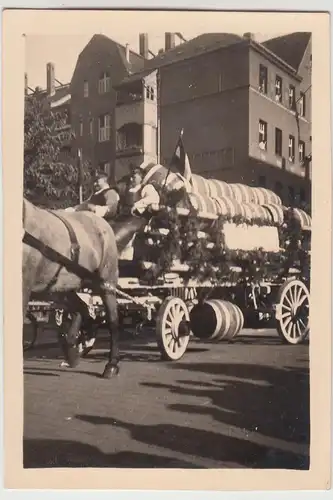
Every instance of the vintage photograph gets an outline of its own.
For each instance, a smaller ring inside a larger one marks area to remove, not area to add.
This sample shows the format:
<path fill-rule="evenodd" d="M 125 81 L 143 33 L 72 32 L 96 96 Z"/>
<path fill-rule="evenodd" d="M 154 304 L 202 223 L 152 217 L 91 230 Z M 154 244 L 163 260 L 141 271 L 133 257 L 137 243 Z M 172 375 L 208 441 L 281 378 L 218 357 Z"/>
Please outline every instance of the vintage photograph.
<path fill-rule="evenodd" d="M 279 31 L 245 32 L 196 32 L 184 25 L 184 32 L 145 32 L 122 29 L 67 36 L 25 34 L 23 248 L 23 339 L 24 405 L 23 468 L 92 468 L 273 469 L 310 470 L 309 316 L 310 294 L 312 144 L 312 32 Z"/>

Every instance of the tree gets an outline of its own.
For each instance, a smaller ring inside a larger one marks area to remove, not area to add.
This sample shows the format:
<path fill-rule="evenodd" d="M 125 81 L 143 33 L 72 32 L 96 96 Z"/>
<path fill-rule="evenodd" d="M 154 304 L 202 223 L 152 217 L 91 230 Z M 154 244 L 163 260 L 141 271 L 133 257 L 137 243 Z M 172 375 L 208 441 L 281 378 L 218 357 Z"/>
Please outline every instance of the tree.
<path fill-rule="evenodd" d="M 67 115 L 63 112 L 54 112 L 50 107 L 45 95 L 37 91 L 33 94 L 26 97 L 25 104 L 24 131 L 24 196 L 37 205 L 49 208 L 63 208 L 77 204 L 79 200 L 79 167 L 77 158 L 69 156 L 62 162 L 61 151 L 64 139 L 62 130 L 67 121 Z M 88 195 L 92 186 L 92 171 L 87 161 L 83 165 L 83 189 L 84 195 Z"/>

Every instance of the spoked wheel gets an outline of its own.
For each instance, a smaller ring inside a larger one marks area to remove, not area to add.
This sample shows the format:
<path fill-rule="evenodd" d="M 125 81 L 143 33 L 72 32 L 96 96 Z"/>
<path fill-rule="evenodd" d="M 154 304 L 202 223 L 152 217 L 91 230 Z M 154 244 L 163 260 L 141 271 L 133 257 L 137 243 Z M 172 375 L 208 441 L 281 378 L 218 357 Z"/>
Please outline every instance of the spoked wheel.
<path fill-rule="evenodd" d="M 188 309 L 184 301 L 177 297 L 167 297 L 163 303 L 159 311 L 156 323 L 157 343 L 162 355 L 162 359 L 167 360 L 178 360 L 185 354 L 190 338 L 189 315 Z"/>
<path fill-rule="evenodd" d="M 281 286 L 277 300 L 277 308 L 276 312 L 277 326 L 278 333 L 284 342 L 295 345 L 304 341 L 307 337 L 309 333 L 309 301 L 310 297 L 308 288 L 303 282 L 297 279 L 292 279 L 287 281 Z"/>
<path fill-rule="evenodd" d="M 35 317 L 31 313 L 27 313 L 27 318 L 30 322 L 24 326 L 26 327 L 23 327 L 23 350 L 24 352 L 29 350 L 29 349 L 33 348 L 37 340 L 39 330 L 39 326 L 37 321 Z"/>

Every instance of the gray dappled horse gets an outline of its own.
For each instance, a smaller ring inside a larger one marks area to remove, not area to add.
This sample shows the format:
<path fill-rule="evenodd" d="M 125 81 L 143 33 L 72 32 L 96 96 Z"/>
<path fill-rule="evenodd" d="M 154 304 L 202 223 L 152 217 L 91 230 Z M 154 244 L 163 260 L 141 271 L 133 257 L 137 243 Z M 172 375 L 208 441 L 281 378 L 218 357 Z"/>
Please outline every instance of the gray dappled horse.
<path fill-rule="evenodd" d="M 135 233 L 147 223 L 146 217 L 125 216 L 113 230 L 106 220 L 88 211 L 68 212 L 61 210 L 48 210 L 36 207 L 24 198 L 23 203 L 23 259 L 22 263 L 23 273 L 23 319 L 26 314 L 29 300 L 32 294 L 42 294 L 43 298 L 50 294 L 60 294 L 71 312 L 73 319 L 69 330 L 62 343 L 66 359 L 71 367 L 77 366 L 79 355 L 76 343 L 81 324 L 88 312 L 76 294 L 86 286 L 90 288 L 102 298 L 109 327 L 110 343 L 109 358 L 103 373 L 103 378 L 109 378 L 119 373 L 119 335 L 116 290 L 118 279 L 118 253 L 131 239 Z"/>

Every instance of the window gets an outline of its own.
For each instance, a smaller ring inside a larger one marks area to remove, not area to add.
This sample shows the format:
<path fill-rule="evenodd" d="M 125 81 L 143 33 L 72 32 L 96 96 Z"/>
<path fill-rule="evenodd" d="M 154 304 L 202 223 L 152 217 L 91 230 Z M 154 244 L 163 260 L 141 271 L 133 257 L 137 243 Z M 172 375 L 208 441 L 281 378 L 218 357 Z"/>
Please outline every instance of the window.
<path fill-rule="evenodd" d="M 267 148 L 267 123 L 261 120 L 259 122 L 259 148 L 263 150 L 266 150 Z"/>
<path fill-rule="evenodd" d="M 101 162 L 99 165 L 99 169 L 109 175 L 110 171 L 110 162 Z"/>
<path fill-rule="evenodd" d="M 282 130 L 278 128 L 275 128 L 275 155 L 281 157 L 282 155 Z"/>
<path fill-rule="evenodd" d="M 295 109 L 295 87 L 292 85 L 290 85 L 289 88 L 289 108 L 293 110 Z"/>
<path fill-rule="evenodd" d="M 262 187 L 266 187 L 266 177 L 261 175 L 260 177 L 259 175 L 259 186 Z"/>
<path fill-rule="evenodd" d="M 281 197 L 283 193 L 283 187 L 281 183 L 282 182 L 277 181 L 275 184 L 275 193 L 279 196 Z"/>
<path fill-rule="evenodd" d="M 303 141 L 299 141 L 299 161 L 301 164 L 304 163 L 305 157 L 305 143 Z"/>
<path fill-rule="evenodd" d="M 104 142 L 110 140 L 110 115 L 108 114 L 104 114 L 106 115 L 101 115 L 99 118 L 99 125 L 98 138 L 99 142 Z"/>
<path fill-rule="evenodd" d="M 153 87 L 149 86 L 147 86 L 146 89 L 146 98 L 150 100 L 154 101 L 155 97 L 155 92 Z"/>
<path fill-rule="evenodd" d="M 89 124 L 89 134 L 92 135 L 93 135 L 93 119 L 90 119 Z"/>
<path fill-rule="evenodd" d="M 305 116 L 305 94 L 301 92 L 300 95 L 299 102 L 298 100 L 299 108 L 299 115 L 303 117 Z"/>
<path fill-rule="evenodd" d="M 109 74 L 105 72 L 104 72 L 101 76 L 99 80 L 98 89 L 99 93 L 101 94 L 105 93 L 110 92 L 111 88 L 111 79 Z"/>
<path fill-rule="evenodd" d="M 291 135 L 289 135 L 289 150 L 288 148 L 289 155 L 289 160 L 292 164 L 295 160 L 295 137 Z"/>
<path fill-rule="evenodd" d="M 259 68 L 259 91 L 265 94 L 267 94 L 267 76 L 268 72 L 267 71 L 267 67 L 260 65 Z"/>
<path fill-rule="evenodd" d="M 293 187 L 291 186 L 288 187 L 288 191 L 289 201 L 290 205 L 294 205 L 295 201 L 295 191 Z"/>
<path fill-rule="evenodd" d="M 84 120 L 80 119 L 79 132 L 79 134 L 82 138 L 83 134 L 83 121 Z"/>
<path fill-rule="evenodd" d="M 83 86 L 83 94 L 85 98 L 89 96 L 89 86 L 88 81 L 84 81 Z"/>
<path fill-rule="evenodd" d="M 277 75 L 276 77 L 275 84 L 275 98 L 276 102 L 282 102 L 282 78 Z"/>

